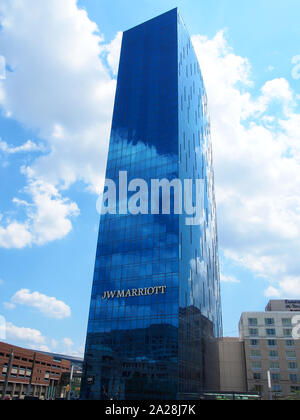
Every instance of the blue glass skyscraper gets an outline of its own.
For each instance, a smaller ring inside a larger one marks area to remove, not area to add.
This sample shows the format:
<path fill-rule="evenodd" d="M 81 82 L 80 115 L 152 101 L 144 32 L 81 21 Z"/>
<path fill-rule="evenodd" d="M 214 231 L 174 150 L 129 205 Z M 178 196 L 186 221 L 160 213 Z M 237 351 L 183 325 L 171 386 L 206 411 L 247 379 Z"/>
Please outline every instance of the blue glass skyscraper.
<path fill-rule="evenodd" d="M 101 217 L 87 336 L 81 395 L 82 399 L 115 399 L 128 400 L 151 399 L 186 399 L 195 397 L 205 390 L 218 391 L 219 366 L 216 340 L 222 333 L 216 214 L 210 126 L 207 114 L 207 99 L 199 64 L 188 34 L 177 8 L 156 18 L 125 32 L 123 38 L 107 167 L 106 178 L 114 181 L 118 189 L 120 172 L 127 172 L 128 182 L 133 179 L 144 179 L 150 186 L 153 179 L 204 180 L 200 223 L 190 227 L 186 222 L 186 214 L 177 214 L 172 206 L 170 214 L 132 214 L 124 210 L 124 202 L 119 198 L 116 214 L 103 214 Z"/>

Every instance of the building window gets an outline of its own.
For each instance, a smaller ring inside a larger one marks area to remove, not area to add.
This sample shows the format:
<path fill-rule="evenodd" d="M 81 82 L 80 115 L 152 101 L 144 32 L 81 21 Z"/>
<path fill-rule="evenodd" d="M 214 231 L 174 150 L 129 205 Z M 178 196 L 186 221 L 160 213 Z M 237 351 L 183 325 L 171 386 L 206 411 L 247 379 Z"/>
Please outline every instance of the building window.
<path fill-rule="evenodd" d="M 266 335 L 269 336 L 276 336 L 276 330 L 274 329 L 266 329 Z"/>
<path fill-rule="evenodd" d="M 275 340 L 268 340 L 268 346 L 271 347 L 277 347 L 277 341 Z"/>
<path fill-rule="evenodd" d="M 250 340 L 250 346 L 253 347 L 259 347 L 260 343 L 259 340 Z"/>
<path fill-rule="evenodd" d="M 286 340 L 285 345 L 286 343 L 286 347 L 295 347 L 295 343 L 294 340 Z"/>
<path fill-rule="evenodd" d="M 252 362 L 251 365 L 252 369 L 255 370 L 261 370 L 262 368 L 262 363 L 257 361 L 258 362 Z"/>
<path fill-rule="evenodd" d="M 263 385 L 255 385 L 254 388 L 254 392 L 256 392 L 260 394 L 264 393 L 263 392 Z"/>
<path fill-rule="evenodd" d="M 296 360 L 296 352 L 294 351 L 286 351 L 286 358 L 288 359 L 292 359 Z"/>
<path fill-rule="evenodd" d="M 285 337 L 292 337 L 292 329 L 283 329 L 283 333 Z"/>
<path fill-rule="evenodd" d="M 296 370 L 298 369 L 298 365 L 297 362 L 289 362 L 288 365 L 288 369 L 291 370 Z"/>
<path fill-rule="evenodd" d="M 253 379 L 257 381 L 261 381 L 262 379 L 262 374 L 260 373 L 253 373 Z"/>
<path fill-rule="evenodd" d="M 249 318 L 248 321 L 248 325 L 251 326 L 258 326 L 258 319 L 256 318 Z"/>
<path fill-rule="evenodd" d="M 280 363 L 278 362 L 270 362 L 270 370 L 280 370 Z"/>
<path fill-rule="evenodd" d="M 18 371 L 18 366 L 14 365 L 13 365 L 11 371 L 11 376 L 13 376 L 17 375 Z"/>
<path fill-rule="evenodd" d="M 273 385 L 272 387 L 272 391 L 275 393 L 280 393 L 282 392 L 282 388 L 281 385 Z"/>
<path fill-rule="evenodd" d="M 249 335 L 253 337 L 257 337 L 259 336 L 259 332 L 258 329 L 254 328 L 250 328 L 249 331 Z"/>
<path fill-rule="evenodd" d="M 296 393 L 300 392 L 300 386 L 292 386 L 291 389 L 291 393 Z"/>
<path fill-rule="evenodd" d="M 21 377 L 21 378 L 25 376 L 26 368 L 26 367 L 21 366 L 19 370 L 19 377 Z"/>
<path fill-rule="evenodd" d="M 261 351 L 259 350 L 252 350 L 251 353 L 251 358 L 261 358 Z"/>
<path fill-rule="evenodd" d="M 8 365 L 6 364 L 4 364 L 2 370 L 2 376 L 6 376 L 8 368 Z"/>
<path fill-rule="evenodd" d="M 272 318 L 266 318 L 265 321 L 265 325 L 267 326 L 271 326 L 275 325 L 275 320 Z"/>
<path fill-rule="evenodd" d="M 269 357 L 273 359 L 278 359 L 279 356 L 278 351 L 274 350 L 271 350 L 269 353 Z"/>
<path fill-rule="evenodd" d="M 292 326 L 292 322 L 291 318 L 283 318 L 282 321 L 282 325 L 285 327 L 290 327 Z"/>
<path fill-rule="evenodd" d="M 279 382 L 280 382 L 281 379 L 280 374 L 272 374 L 271 376 L 272 380 L 274 383 Z"/>
<path fill-rule="evenodd" d="M 298 375 L 296 374 L 290 374 L 289 377 L 290 382 L 295 383 L 299 383 L 300 381 L 300 379 Z"/>

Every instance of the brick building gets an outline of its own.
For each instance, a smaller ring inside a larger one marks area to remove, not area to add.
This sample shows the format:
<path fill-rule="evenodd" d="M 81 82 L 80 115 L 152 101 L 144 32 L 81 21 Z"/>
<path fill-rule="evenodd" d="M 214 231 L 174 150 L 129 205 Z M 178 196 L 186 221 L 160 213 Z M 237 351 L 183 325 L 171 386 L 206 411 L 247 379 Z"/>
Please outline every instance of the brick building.
<path fill-rule="evenodd" d="M 5 398 L 10 399 L 17 398 L 22 399 L 27 395 L 37 397 L 41 399 L 53 399 L 56 397 L 61 397 L 62 389 L 59 385 L 63 374 L 70 373 L 71 362 L 59 357 L 55 357 L 31 350 L 25 349 L 4 343 L 0 342 L 0 399 L 3 399 L 3 390 L 6 386 Z"/>

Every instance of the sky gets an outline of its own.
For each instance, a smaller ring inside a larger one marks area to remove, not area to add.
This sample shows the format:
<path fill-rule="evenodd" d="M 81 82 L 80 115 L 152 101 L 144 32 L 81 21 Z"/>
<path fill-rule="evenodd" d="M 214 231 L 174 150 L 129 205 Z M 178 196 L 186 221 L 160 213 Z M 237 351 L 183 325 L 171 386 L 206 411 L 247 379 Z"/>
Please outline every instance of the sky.
<path fill-rule="evenodd" d="M 1 0 L 0 9 L 0 331 L 4 340 L 2 324 L 6 325 L 6 342 L 21 346 L 65 354 L 83 355 L 99 222 L 96 203 L 104 178 L 121 41 L 123 31 L 178 6 L 189 30 L 202 71 L 207 91 L 211 116 L 218 220 L 224 336 L 237 336 L 241 312 L 263 310 L 270 298 L 300 298 L 300 51 L 299 0 L 257 0 L 238 2 L 234 0 L 177 0 L 113 0 Z"/>

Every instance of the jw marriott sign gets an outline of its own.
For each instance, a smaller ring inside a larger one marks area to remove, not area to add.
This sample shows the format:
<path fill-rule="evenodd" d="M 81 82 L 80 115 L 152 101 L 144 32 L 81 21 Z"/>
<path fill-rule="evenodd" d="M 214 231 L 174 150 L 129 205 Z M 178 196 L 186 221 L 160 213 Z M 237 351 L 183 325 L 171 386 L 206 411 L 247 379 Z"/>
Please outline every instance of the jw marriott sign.
<path fill-rule="evenodd" d="M 157 286 L 155 287 L 143 288 L 127 290 L 109 291 L 104 292 L 102 296 L 102 300 L 118 298 L 118 299 L 123 298 L 135 297 L 144 296 L 150 296 L 154 295 L 165 294 L 166 292 L 167 286 Z"/>

